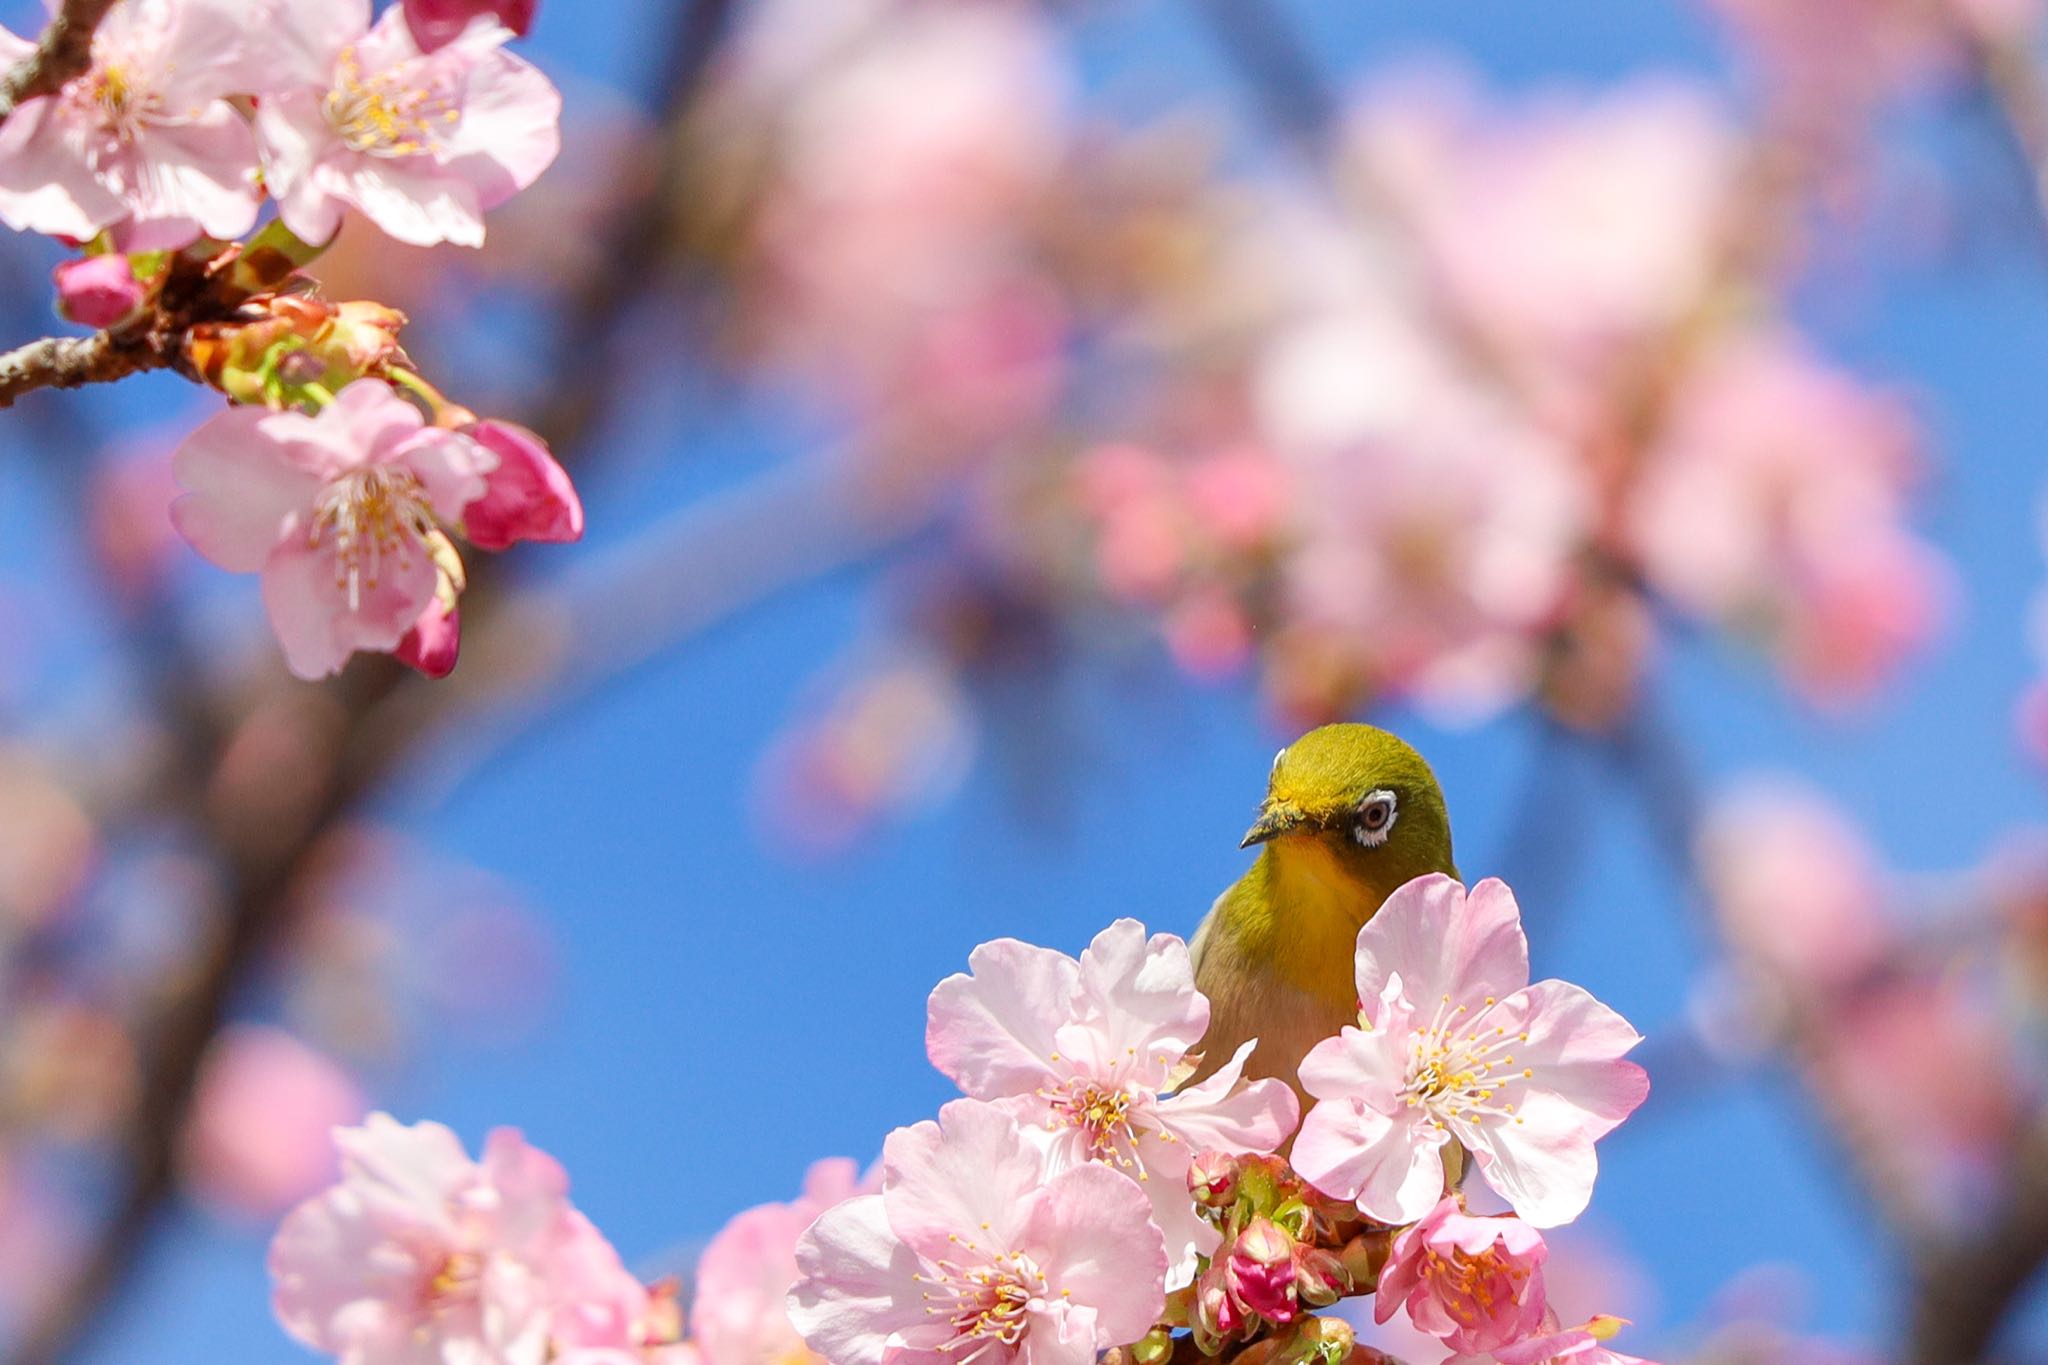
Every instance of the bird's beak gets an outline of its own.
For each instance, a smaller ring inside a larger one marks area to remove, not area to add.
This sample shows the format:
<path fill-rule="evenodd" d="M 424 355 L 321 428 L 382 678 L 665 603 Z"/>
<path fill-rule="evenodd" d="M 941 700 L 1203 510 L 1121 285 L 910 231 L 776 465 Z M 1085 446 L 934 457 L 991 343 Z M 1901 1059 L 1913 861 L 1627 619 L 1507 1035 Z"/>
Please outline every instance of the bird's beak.
<path fill-rule="evenodd" d="M 1240 849 L 1263 843 L 1301 826 L 1305 822 L 1301 812 L 1282 806 L 1262 809 L 1260 816 L 1245 834 L 1240 844 Z"/>

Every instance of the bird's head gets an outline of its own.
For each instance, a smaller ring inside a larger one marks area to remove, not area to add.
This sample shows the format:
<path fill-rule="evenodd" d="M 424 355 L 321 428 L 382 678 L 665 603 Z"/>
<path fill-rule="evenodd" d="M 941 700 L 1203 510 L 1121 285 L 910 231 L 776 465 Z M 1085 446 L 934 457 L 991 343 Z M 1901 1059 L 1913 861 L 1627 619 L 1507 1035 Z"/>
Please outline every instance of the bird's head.
<path fill-rule="evenodd" d="M 1276 754 L 1259 817 L 1240 845 L 1270 844 L 1275 852 L 1297 850 L 1317 863 L 1333 864 L 1357 881 L 1388 890 L 1427 872 L 1455 872 L 1446 804 L 1435 776 L 1421 754 L 1399 738 L 1370 724 L 1331 724 L 1309 732 Z"/>

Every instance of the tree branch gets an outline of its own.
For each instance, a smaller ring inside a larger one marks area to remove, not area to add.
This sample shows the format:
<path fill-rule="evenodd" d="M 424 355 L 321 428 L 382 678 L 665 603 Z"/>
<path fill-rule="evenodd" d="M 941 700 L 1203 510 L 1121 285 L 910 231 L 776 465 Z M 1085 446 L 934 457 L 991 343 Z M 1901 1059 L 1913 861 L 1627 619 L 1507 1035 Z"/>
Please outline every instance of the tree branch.
<path fill-rule="evenodd" d="M 163 350 L 151 344 L 146 337 L 100 332 L 86 338 L 52 337 L 32 342 L 0 355 L 0 409 L 11 407 L 22 395 L 42 388 L 67 389 L 119 380 L 142 371 L 165 368 L 172 364 Z"/>
<path fill-rule="evenodd" d="M 33 52 L 0 77 L 0 122 L 4 122 L 23 101 L 54 93 L 90 66 L 92 35 L 117 0 L 66 0 L 45 28 Z"/>

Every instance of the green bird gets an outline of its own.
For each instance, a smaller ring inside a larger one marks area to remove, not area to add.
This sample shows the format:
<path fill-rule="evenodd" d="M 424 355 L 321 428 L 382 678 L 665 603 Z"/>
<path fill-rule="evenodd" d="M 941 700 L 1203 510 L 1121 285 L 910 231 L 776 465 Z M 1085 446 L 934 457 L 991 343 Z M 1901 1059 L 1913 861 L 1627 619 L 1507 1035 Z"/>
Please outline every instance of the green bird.
<path fill-rule="evenodd" d="M 1317 1043 L 1358 1020 L 1354 959 L 1357 934 L 1398 886 L 1430 872 L 1457 876 L 1444 797 L 1430 766 L 1410 745 L 1384 730 L 1364 724 L 1332 724 L 1310 732 L 1276 754 L 1259 814 L 1240 846 L 1261 848 L 1254 865 L 1216 900 L 1191 942 L 1196 984 L 1211 1002 L 1211 1016 L 1195 1081 L 1220 1068 L 1246 1039 L 1259 1039 L 1244 1075 L 1282 1078 L 1302 1094 L 1296 1075 L 1301 1058 Z"/>

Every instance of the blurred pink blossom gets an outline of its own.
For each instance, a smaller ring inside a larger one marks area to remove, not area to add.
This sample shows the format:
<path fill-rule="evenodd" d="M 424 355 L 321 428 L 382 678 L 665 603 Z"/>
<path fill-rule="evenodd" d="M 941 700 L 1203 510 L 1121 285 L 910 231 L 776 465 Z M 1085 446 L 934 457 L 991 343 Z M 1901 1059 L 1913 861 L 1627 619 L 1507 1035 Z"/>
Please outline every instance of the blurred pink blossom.
<path fill-rule="evenodd" d="M 689 1330 L 704 1365 L 823 1365 L 809 1350 L 788 1317 L 788 1292 L 799 1275 L 796 1252 L 799 1238 L 822 1213 L 857 1195 L 874 1195 L 880 1188 L 879 1168 L 863 1181 L 851 1159 L 836 1158 L 814 1162 L 807 1173 L 801 1197 L 791 1202 L 759 1205 L 735 1216 L 705 1248 L 697 1267 Z"/>
<path fill-rule="evenodd" d="M 1363 318 L 1334 318 L 1282 335 L 1265 357 L 1260 378 L 1265 423 L 1286 466 L 1296 516 L 1281 572 L 1289 628 L 1321 638 L 1349 657 L 1360 690 L 1402 692 L 1450 719 L 1485 715 L 1525 694 L 1534 679 L 1541 632 L 1558 618 L 1572 583 L 1574 559 L 1591 527 L 1591 488 L 1584 472 L 1563 448 L 1427 358 L 1414 358 L 1413 369 L 1367 403 L 1354 378 L 1381 363 L 1385 343 L 1380 326 Z"/>
<path fill-rule="evenodd" d="M 619 1322 L 618 1304 L 632 1305 L 639 1291 L 595 1230 L 567 1201 L 567 1179 L 559 1166 L 508 1128 L 490 1134 L 481 1163 L 468 1158 L 452 1132 L 437 1123 L 401 1125 L 385 1114 L 372 1114 L 363 1127 L 340 1129 L 334 1137 L 343 1161 L 341 1182 L 295 1209 L 279 1228 L 269 1253 L 275 1309 L 286 1330 L 307 1345 L 336 1354 L 344 1365 L 475 1360 L 510 1365 L 543 1365 L 558 1332 L 579 1345 L 592 1321 Z"/>
<path fill-rule="evenodd" d="M 1351 155 L 1389 198 L 1390 211 L 1417 240 L 1459 323 L 1475 328 L 1531 390 L 1540 409 L 1576 428 L 1611 394 L 1614 369 L 1677 324 L 1705 293 L 1717 268 L 1723 237 L 1730 229 L 1742 146 L 1727 115 L 1701 86 L 1645 80 L 1592 97 L 1555 94 L 1491 104 L 1455 75 L 1435 74 L 1386 83 L 1370 94 L 1352 117 Z"/>
<path fill-rule="evenodd" d="M 265 1025 L 239 1025 L 225 1032 L 210 1049 L 196 1088 L 192 1114 L 183 1140 L 182 1163 L 186 1179 L 199 1196 L 214 1208 L 254 1220 L 272 1219 L 334 1179 L 338 1168 L 332 1132 L 361 1119 L 367 1104 L 349 1073 L 290 1033 Z"/>
<path fill-rule="evenodd" d="M 182 247 L 203 234 L 232 240 L 254 227 L 261 196 L 256 187 L 257 147 L 248 125 L 227 97 L 252 92 L 238 80 L 249 28 L 243 11 L 230 0 L 123 0 L 93 32 L 91 67 L 54 94 L 25 100 L 0 129 L 0 219 L 12 228 L 84 241 L 114 227 L 123 249 L 148 250 Z M 0 63 L 10 67 L 27 55 L 33 44 L 0 28 Z"/>
<path fill-rule="evenodd" d="M 1736 953 L 1797 989 L 1812 983 L 1845 983 L 1868 971 L 1893 938 L 1883 916 L 1887 895 L 1875 851 L 1854 824 L 1818 792 L 1779 783 L 1739 788 L 1713 805 L 1698 836 L 1702 873 L 1714 912 Z"/>
<path fill-rule="evenodd" d="M 1909 414 L 1893 399 L 1819 363 L 1787 336 L 1768 334 L 1738 338 L 1693 365 L 1673 400 L 1664 439 L 1648 454 L 1627 511 L 1629 542 L 1654 587 L 1686 609 L 1724 625 L 1757 631 L 1780 656 L 1793 681 L 1817 700 L 1842 700 L 1867 692 L 1932 635 L 1941 618 L 1948 588 L 1947 566 L 1907 525 L 1918 435 Z"/>

